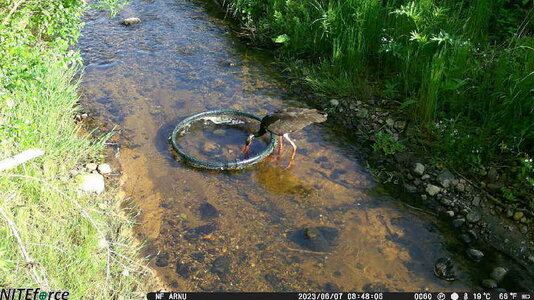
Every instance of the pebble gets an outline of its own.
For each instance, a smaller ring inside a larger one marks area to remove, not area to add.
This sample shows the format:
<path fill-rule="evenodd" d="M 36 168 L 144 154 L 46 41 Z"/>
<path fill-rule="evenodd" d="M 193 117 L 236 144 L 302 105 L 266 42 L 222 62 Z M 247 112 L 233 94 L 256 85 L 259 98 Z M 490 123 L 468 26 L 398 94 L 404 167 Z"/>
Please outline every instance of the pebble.
<path fill-rule="evenodd" d="M 453 206 L 453 201 L 449 199 L 445 198 L 441 198 L 443 199 L 440 199 L 440 203 L 446 206 Z"/>
<path fill-rule="evenodd" d="M 105 192 L 105 186 L 104 177 L 99 174 L 83 174 L 75 176 L 75 180 L 79 190 L 86 192 L 95 193 L 99 194 Z"/>
<path fill-rule="evenodd" d="M 441 190 L 440 188 L 432 184 L 427 184 L 425 191 L 431 196 L 434 196 L 440 192 Z"/>
<path fill-rule="evenodd" d="M 89 163 L 85 165 L 85 167 L 88 171 L 92 171 L 97 169 L 97 164 L 95 163 Z"/>
<path fill-rule="evenodd" d="M 466 218 L 469 223 L 476 223 L 480 221 L 481 217 L 480 213 L 477 211 L 472 211 L 467 214 Z"/>
<path fill-rule="evenodd" d="M 463 218 L 458 218 L 460 219 L 456 219 L 452 221 L 453 226 L 456 228 L 458 228 L 465 224 L 465 219 Z"/>
<path fill-rule="evenodd" d="M 421 178 L 422 180 L 426 180 L 430 178 L 430 175 L 426 174 L 424 174 Z"/>
<path fill-rule="evenodd" d="M 132 18 L 127 18 L 122 21 L 122 23 L 123 25 L 128 26 L 136 24 L 141 22 L 141 20 L 139 18 L 135 17 L 130 17 Z"/>
<path fill-rule="evenodd" d="M 502 281 L 506 275 L 508 271 L 505 268 L 501 267 L 495 267 L 489 276 L 497 282 L 498 282 Z"/>
<path fill-rule="evenodd" d="M 330 101 L 330 105 L 334 106 L 335 107 L 339 105 L 339 100 L 335 99 L 331 99 Z"/>
<path fill-rule="evenodd" d="M 448 211 L 446 211 L 445 214 L 449 217 L 454 217 L 455 214 L 454 211 L 450 210 Z"/>
<path fill-rule="evenodd" d="M 484 253 L 482 251 L 475 249 L 471 248 L 467 250 L 467 254 L 469 258 L 470 258 L 474 261 L 478 262 L 479 261 L 484 257 Z"/>
<path fill-rule="evenodd" d="M 526 234 L 528 233 L 528 227 L 523 225 L 522 227 L 521 225 L 520 231 L 521 233 Z"/>
<path fill-rule="evenodd" d="M 420 163 L 416 163 L 414 169 L 413 168 L 414 173 L 421 176 L 421 174 L 422 176 L 425 170 L 425 166 L 424 165 Z"/>
<path fill-rule="evenodd" d="M 417 188 L 415 186 L 408 184 L 404 184 L 404 187 L 407 192 L 411 193 L 415 193 L 417 192 Z"/>
<path fill-rule="evenodd" d="M 367 109 L 363 108 L 362 108 L 358 110 L 356 114 L 358 118 L 367 118 L 369 113 Z"/>
<path fill-rule="evenodd" d="M 532 255 L 528 257 L 528 260 L 532 263 L 534 264 L 534 255 Z"/>
<path fill-rule="evenodd" d="M 465 244 L 471 244 L 473 241 L 469 235 L 467 234 L 460 234 L 459 237 L 460 241 L 461 241 Z"/>
<path fill-rule="evenodd" d="M 452 182 L 455 178 L 454 176 L 448 169 L 444 169 L 438 176 L 437 178 L 440 183 L 444 188 L 448 188 L 452 183 Z"/>
<path fill-rule="evenodd" d="M 395 128 L 400 131 L 404 130 L 406 126 L 406 121 L 399 120 L 395 122 L 394 125 Z"/>
<path fill-rule="evenodd" d="M 465 185 L 463 183 L 459 183 L 456 185 L 456 189 L 460 192 L 464 192 L 465 190 Z"/>
<path fill-rule="evenodd" d="M 480 204 L 480 197 L 477 196 L 476 195 L 472 201 L 472 205 L 477 206 L 481 205 Z"/>
<path fill-rule="evenodd" d="M 524 214 L 522 211 L 516 211 L 513 215 L 513 219 L 517 221 L 518 221 L 522 220 L 520 219 L 523 218 Z"/>
<path fill-rule="evenodd" d="M 111 173 L 112 170 L 111 169 L 110 165 L 106 163 L 101 163 L 103 164 L 99 164 L 97 168 L 98 172 L 103 175 Z"/>
<path fill-rule="evenodd" d="M 482 280 L 482 286 L 486 288 L 491 289 L 497 288 L 497 282 L 494 281 L 496 280 L 490 279 L 486 279 Z"/>
<path fill-rule="evenodd" d="M 387 118 L 386 121 L 386 125 L 390 126 L 388 127 L 393 127 L 395 122 L 394 121 L 392 118 Z"/>

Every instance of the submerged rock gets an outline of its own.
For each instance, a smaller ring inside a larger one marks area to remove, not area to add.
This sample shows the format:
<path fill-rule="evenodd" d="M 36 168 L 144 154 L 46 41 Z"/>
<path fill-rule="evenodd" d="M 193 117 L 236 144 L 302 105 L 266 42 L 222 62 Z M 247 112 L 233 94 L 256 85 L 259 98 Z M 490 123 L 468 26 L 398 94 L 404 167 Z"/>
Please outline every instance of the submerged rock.
<path fill-rule="evenodd" d="M 205 202 L 200 205 L 199 209 L 201 217 L 201 218 L 205 220 L 215 218 L 219 216 L 219 212 L 218 211 L 214 206 L 207 202 Z"/>
<path fill-rule="evenodd" d="M 129 26 L 140 23 L 142 21 L 138 18 L 136 17 L 130 17 L 132 18 L 127 18 L 122 21 L 121 23 L 126 26 Z"/>
<path fill-rule="evenodd" d="M 212 266 L 210 270 L 213 273 L 220 276 L 220 277 L 224 276 L 229 273 L 230 267 L 231 261 L 232 263 L 232 259 L 231 257 L 226 255 L 227 256 L 221 256 L 217 258 L 213 261 Z"/>
<path fill-rule="evenodd" d="M 155 265 L 159 267 L 166 267 L 168 265 L 168 261 L 169 255 L 166 253 L 162 253 L 157 256 L 156 259 Z"/>
<path fill-rule="evenodd" d="M 336 240 L 339 235 L 339 231 L 332 227 L 322 226 L 317 227 L 307 227 L 296 231 L 291 235 L 291 239 L 300 246 L 307 249 L 314 251 L 321 252 L 328 252 L 336 244 Z"/>
<path fill-rule="evenodd" d="M 99 174 L 82 174 L 76 176 L 75 179 L 78 189 L 82 191 L 91 193 L 95 193 L 99 194 L 105 192 L 105 186 L 104 177 Z"/>
<path fill-rule="evenodd" d="M 450 258 L 441 258 L 436 261 L 436 262 L 434 266 L 434 272 L 435 276 L 439 278 L 444 280 L 451 281 L 455 280 L 455 276 L 454 267 Z"/>
<path fill-rule="evenodd" d="M 190 277 L 190 274 L 194 271 L 191 263 L 185 263 L 177 262 L 176 265 L 175 272 L 179 275 L 187 279 L 188 278 Z"/>
<path fill-rule="evenodd" d="M 203 225 L 193 228 L 187 229 L 188 233 L 185 234 L 184 237 L 186 240 L 191 241 L 198 239 L 202 237 L 210 234 L 216 230 L 218 229 L 218 225 L 215 223 L 211 223 L 209 224 Z"/>

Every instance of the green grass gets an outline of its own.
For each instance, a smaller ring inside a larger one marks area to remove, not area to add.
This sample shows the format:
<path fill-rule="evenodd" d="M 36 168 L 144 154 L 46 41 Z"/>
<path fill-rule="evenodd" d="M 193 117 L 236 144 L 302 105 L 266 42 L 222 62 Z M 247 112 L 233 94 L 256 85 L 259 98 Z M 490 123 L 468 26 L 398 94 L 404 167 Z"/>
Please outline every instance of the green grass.
<path fill-rule="evenodd" d="M 397 102 L 399 112 L 407 117 L 422 136 L 434 145 L 430 148 L 434 160 L 463 172 L 474 172 L 491 165 L 499 166 L 501 172 L 513 174 L 522 189 L 533 189 L 531 182 L 518 174 L 525 172 L 520 162 L 533 157 L 534 139 L 534 2 L 530 0 L 474 0 L 470 1 L 404 0 L 326 0 L 296 1 L 226 0 L 226 8 L 258 42 L 268 47 L 276 47 L 279 59 L 285 63 L 293 78 L 308 86 L 316 93 L 330 97 L 343 97 L 363 99 L 380 97 L 391 100 L 394 106 Z"/>
<path fill-rule="evenodd" d="M 22 287 L 39 287 L 45 290 L 69 290 L 72 299 L 131 299 L 145 297 L 138 291 L 143 291 L 147 283 L 140 283 L 146 271 L 137 257 L 138 250 L 131 237 L 132 223 L 119 208 L 119 199 L 114 188 L 109 188 L 107 193 L 99 196 L 79 194 L 68 171 L 85 162 L 100 160 L 105 136 L 97 140 L 82 132 L 80 126 L 75 125 L 73 117 L 78 109 L 78 100 L 76 75 L 80 73 L 80 56 L 68 48 L 77 40 L 81 24 L 79 18 L 83 12 L 85 1 L 60 1 L 0 1 L 0 38 L 2 45 L 0 49 L 0 158 L 6 158 L 30 148 L 39 148 L 45 151 L 43 156 L 0 174 L 0 286 L 13 288 Z"/>

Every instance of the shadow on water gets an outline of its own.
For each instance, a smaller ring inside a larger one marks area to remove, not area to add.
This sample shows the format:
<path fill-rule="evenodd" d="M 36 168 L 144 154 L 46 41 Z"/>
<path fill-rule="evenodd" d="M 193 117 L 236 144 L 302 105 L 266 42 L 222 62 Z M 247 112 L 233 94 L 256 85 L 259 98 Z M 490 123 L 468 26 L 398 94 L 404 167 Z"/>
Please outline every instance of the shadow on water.
<path fill-rule="evenodd" d="M 264 162 L 241 172 L 210 172 L 189 168 L 174 157 L 167 140 L 175 124 L 187 116 L 210 109 L 238 109 L 261 115 L 280 107 L 303 105 L 285 92 L 284 86 L 264 55 L 248 49 L 230 35 L 227 23 L 207 13 L 201 5 L 179 0 L 146 1 L 132 0 L 118 17 L 110 19 L 103 13 L 89 10 L 79 47 L 86 65 L 82 86 L 83 103 L 100 118 L 111 122 L 121 130 L 122 147 L 119 159 L 123 171 L 122 186 L 141 211 L 136 229 L 139 238 L 146 241 L 146 253 L 153 258 L 151 263 L 158 275 L 169 288 L 196 291 L 245 291 L 374 290 L 406 291 L 429 290 L 472 290 L 473 267 L 463 261 L 449 245 L 451 233 L 443 229 L 436 217 L 404 205 L 395 194 L 379 191 L 369 172 L 358 163 L 358 152 L 348 138 L 327 124 L 311 126 L 293 136 L 299 147 L 296 167 L 285 170 L 289 154 L 288 146 L 279 162 Z M 433 274 L 433 263 L 443 256 L 457 259 L 457 280 L 451 283 L 437 279 Z M 120 19 L 132 16 L 140 17 L 144 22 L 132 27 L 120 26 Z"/>

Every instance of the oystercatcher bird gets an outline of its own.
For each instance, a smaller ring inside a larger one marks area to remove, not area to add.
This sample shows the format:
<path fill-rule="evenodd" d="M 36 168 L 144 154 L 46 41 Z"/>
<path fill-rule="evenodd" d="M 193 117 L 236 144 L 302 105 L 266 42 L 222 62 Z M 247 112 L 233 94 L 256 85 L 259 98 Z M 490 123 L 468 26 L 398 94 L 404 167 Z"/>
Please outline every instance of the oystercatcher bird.
<path fill-rule="evenodd" d="M 253 139 L 262 136 L 268 132 L 278 136 L 278 145 L 277 156 L 279 157 L 283 148 L 283 141 L 282 137 L 286 139 L 292 146 L 293 150 L 288 168 L 294 164 L 294 160 L 297 148 L 296 144 L 290 139 L 289 134 L 299 130 L 311 124 L 323 122 L 327 120 L 327 114 L 314 109 L 304 108 L 286 108 L 277 110 L 273 113 L 267 115 L 262 119 L 259 131 L 248 136 L 242 153 L 246 154 L 249 150 Z"/>

